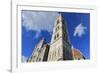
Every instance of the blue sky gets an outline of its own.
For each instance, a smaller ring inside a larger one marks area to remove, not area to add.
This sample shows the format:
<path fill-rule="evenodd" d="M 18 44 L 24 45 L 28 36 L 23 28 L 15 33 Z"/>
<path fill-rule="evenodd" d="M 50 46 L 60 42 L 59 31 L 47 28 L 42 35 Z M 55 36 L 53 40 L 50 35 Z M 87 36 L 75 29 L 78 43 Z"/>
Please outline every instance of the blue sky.
<path fill-rule="evenodd" d="M 22 56 L 25 60 L 26 59 L 31 55 L 33 50 L 34 50 L 34 48 L 39 42 L 42 38 L 45 38 L 48 44 L 49 43 L 50 43 L 52 35 L 54 23 L 56 18 L 60 15 L 59 14 L 58 12 L 50 12 L 34 11 L 30 11 L 22 10 L 22 37 Z M 76 48 L 79 49 L 84 55 L 88 60 L 90 57 L 90 37 L 89 39 L 90 35 L 90 14 L 88 13 L 79 13 L 71 12 L 73 13 L 69 12 L 60 12 L 63 16 L 65 20 L 67 23 L 68 30 L 71 43 L 75 49 Z"/>

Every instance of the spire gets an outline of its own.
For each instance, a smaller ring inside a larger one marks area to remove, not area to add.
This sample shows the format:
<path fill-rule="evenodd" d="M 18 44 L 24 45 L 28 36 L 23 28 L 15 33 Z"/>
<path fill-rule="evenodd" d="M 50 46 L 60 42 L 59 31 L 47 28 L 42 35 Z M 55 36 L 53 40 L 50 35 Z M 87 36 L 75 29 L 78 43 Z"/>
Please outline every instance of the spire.
<path fill-rule="evenodd" d="M 64 20 L 64 18 L 60 12 L 59 15 L 57 19 L 58 20 L 61 22 L 65 21 Z"/>

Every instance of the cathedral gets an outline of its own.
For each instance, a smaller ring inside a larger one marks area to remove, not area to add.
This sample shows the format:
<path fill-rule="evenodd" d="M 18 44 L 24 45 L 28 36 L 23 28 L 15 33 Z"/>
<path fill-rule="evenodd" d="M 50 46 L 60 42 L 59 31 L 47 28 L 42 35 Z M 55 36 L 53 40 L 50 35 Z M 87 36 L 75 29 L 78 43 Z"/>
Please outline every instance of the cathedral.
<path fill-rule="evenodd" d="M 54 25 L 53 32 L 50 44 L 46 43 L 46 40 L 44 38 L 36 45 L 34 50 L 31 56 L 29 57 L 28 62 L 36 62 L 51 61 L 57 61 L 72 60 L 76 60 L 85 59 L 84 55 L 77 49 L 73 48 L 68 35 L 68 30 L 66 25 L 68 24 L 66 23 L 63 16 L 61 15 L 63 14 L 59 14 L 59 15 L 56 19 Z"/>

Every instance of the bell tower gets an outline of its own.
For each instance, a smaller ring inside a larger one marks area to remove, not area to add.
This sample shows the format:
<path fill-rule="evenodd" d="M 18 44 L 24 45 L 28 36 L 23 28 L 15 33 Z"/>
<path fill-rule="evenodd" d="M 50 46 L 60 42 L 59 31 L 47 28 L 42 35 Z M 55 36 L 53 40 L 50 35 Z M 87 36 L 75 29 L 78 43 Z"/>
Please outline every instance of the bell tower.
<path fill-rule="evenodd" d="M 62 14 L 59 13 L 59 16 L 56 18 L 54 26 L 53 31 L 51 42 L 49 51 L 48 60 L 48 61 L 52 61 L 67 60 L 72 60 L 73 59 L 71 46 L 68 34 L 68 30 L 67 29 L 66 24 L 62 15 Z"/>

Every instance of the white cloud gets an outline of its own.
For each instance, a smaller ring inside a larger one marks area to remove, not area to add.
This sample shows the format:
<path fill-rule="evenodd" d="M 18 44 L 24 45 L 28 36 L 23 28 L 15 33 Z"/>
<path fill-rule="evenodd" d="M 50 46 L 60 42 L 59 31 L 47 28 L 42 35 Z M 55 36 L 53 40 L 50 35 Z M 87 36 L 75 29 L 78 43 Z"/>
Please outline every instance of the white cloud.
<path fill-rule="evenodd" d="M 22 56 L 21 60 L 22 58 L 22 62 L 27 62 L 27 57 L 23 56 Z"/>
<path fill-rule="evenodd" d="M 75 27 L 75 30 L 73 36 L 83 37 L 81 36 L 85 34 L 85 30 L 88 28 L 82 25 L 84 24 L 80 23 L 79 25 Z"/>
<path fill-rule="evenodd" d="M 53 30 L 53 26 L 56 18 L 59 14 L 56 12 L 46 12 L 32 11 L 22 11 L 22 16 L 23 24 L 22 25 L 28 30 L 33 30 L 37 32 L 36 37 L 38 37 L 41 31 L 41 30 L 45 30 L 49 32 L 50 34 Z"/>

